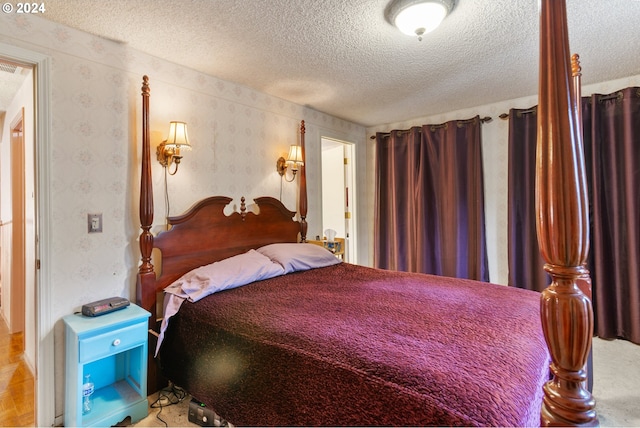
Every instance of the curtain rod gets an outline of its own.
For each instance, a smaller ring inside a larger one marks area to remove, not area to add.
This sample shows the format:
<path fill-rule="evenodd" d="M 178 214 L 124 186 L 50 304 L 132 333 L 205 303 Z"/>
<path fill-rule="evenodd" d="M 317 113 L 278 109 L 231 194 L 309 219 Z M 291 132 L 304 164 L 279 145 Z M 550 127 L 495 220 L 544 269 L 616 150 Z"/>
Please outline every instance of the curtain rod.
<path fill-rule="evenodd" d="M 524 114 L 535 113 L 537 110 L 537 106 L 535 106 L 527 110 L 523 110 L 518 112 L 518 114 Z M 503 113 L 499 115 L 499 118 L 505 120 L 509 118 L 509 113 Z"/>
<path fill-rule="evenodd" d="M 464 120 L 457 120 L 458 124 L 461 125 L 472 123 L 476 119 L 474 118 L 470 119 Z M 487 123 L 493 120 L 491 116 L 487 116 L 479 119 L 481 123 Z M 437 129 L 446 126 L 446 122 L 442 124 L 434 125 L 429 125 L 433 129 Z M 391 132 L 381 133 L 383 137 L 384 136 L 390 136 Z M 410 130 L 403 130 L 397 131 L 395 132 L 406 133 L 410 131 Z M 369 137 L 373 140 L 376 138 L 376 134 Z M 421 127 L 418 127 L 418 132 L 421 132 Z"/>
<path fill-rule="evenodd" d="M 624 97 L 623 91 L 620 91 L 606 95 L 601 95 L 597 97 L 598 101 L 604 101 L 612 99 L 617 99 L 622 100 Z"/>
<path fill-rule="evenodd" d="M 610 94 L 602 95 L 596 95 L 598 102 L 614 99 L 622 100 L 624 98 L 624 94 L 622 90 Z M 519 114 L 525 114 L 532 113 L 536 112 L 537 106 L 535 106 L 530 109 L 521 111 L 519 111 Z M 509 113 L 503 113 L 499 115 L 499 118 L 505 120 L 509 118 Z M 591 102 L 591 96 L 586 97 L 581 98 L 587 98 Z M 640 88 L 637 92 L 640 97 Z"/>

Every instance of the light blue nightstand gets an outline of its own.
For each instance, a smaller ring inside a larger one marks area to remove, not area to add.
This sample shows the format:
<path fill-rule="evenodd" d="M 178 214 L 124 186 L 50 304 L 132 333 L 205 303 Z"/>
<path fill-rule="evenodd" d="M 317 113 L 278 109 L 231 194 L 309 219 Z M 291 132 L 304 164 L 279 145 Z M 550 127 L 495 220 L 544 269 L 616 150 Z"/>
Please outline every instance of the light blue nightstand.
<path fill-rule="evenodd" d="M 132 303 L 127 308 L 97 317 L 88 317 L 81 314 L 75 314 L 64 317 L 66 340 L 65 424 L 65 426 L 111 426 L 130 416 L 133 424 L 148 415 L 147 388 L 147 375 L 148 321 L 150 313 Z M 82 415 L 82 385 L 86 374 L 90 374 L 95 390 L 92 396 L 92 410 L 88 414 Z"/>

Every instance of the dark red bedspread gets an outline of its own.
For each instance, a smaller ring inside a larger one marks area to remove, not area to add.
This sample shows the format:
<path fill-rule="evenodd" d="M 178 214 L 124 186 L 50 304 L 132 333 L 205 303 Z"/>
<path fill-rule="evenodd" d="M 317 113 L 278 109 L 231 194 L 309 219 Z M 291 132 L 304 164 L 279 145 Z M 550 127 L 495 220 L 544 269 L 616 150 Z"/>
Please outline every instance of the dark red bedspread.
<path fill-rule="evenodd" d="M 345 263 L 334 266 L 286 275 L 211 295 L 195 303 L 185 302 L 170 323 L 159 355 L 165 374 L 234 425 L 317 425 L 350 425 L 525 426 L 538 425 L 543 383 L 548 379 L 549 358 L 539 319 L 539 293 L 485 283 L 442 277 L 377 270 Z"/>

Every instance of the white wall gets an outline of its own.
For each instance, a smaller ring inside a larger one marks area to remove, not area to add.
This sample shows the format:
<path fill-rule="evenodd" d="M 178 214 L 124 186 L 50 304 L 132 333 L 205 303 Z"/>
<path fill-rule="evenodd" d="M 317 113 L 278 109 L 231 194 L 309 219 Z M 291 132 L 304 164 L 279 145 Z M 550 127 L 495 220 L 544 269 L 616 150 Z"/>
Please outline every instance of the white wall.
<path fill-rule="evenodd" d="M 490 116 L 494 120 L 482 125 L 483 158 L 487 247 L 489 260 L 490 280 L 495 283 L 507 285 L 508 281 L 508 238 L 506 229 L 508 212 L 507 208 L 508 162 L 508 121 L 497 117 L 502 113 L 508 113 L 510 108 L 528 108 L 537 104 L 537 95 L 535 95 L 437 115 L 419 118 L 367 128 L 367 135 L 373 135 L 377 132 L 387 132 L 394 129 L 407 129 L 413 126 L 425 124 L 437 124 L 456 119 L 467 119 L 477 115 L 481 117 Z M 375 194 L 375 182 L 373 176 L 375 168 L 375 142 L 366 145 L 367 173 L 365 195 L 367 202 L 367 229 L 372 237 Z M 622 79 L 583 86 L 582 95 L 586 96 L 595 93 L 607 94 L 631 86 L 640 86 L 640 75 Z M 367 248 L 369 264 L 373 262 L 373 240 Z M 533 73 L 531 79 L 537 79 L 537 73 Z M 583 70 L 584 77 L 589 70 Z"/>
<path fill-rule="evenodd" d="M 0 19 L 0 42 L 48 55 L 51 59 L 51 137 L 50 191 L 52 219 L 51 260 L 42 260 L 51 267 L 52 317 L 55 321 L 55 401 L 56 423 L 62 422 L 64 379 L 64 333 L 61 318 L 78 310 L 83 303 L 111 296 L 122 296 L 135 300 L 135 277 L 139 259 L 138 243 L 139 227 L 138 207 L 141 121 L 140 89 L 143 73 L 151 77 L 150 120 L 152 149 L 165 137 L 170 119 L 188 122 L 193 151 L 185 154 L 177 175 L 168 179 L 172 214 L 179 214 L 197 200 L 215 194 L 232 196 L 238 204 L 240 197 L 280 196 L 280 177 L 276 171 L 276 158 L 286 155 L 289 145 L 297 142 L 300 119 L 306 120 L 307 172 L 309 183 L 309 237 L 320 233 L 320 135 L 330 135 L 340 139 L 363 143 L 365 136 L 364 127 L 162 60 L 146 55 L 119 44 L 29 15 L 1 14 Z M 153 160 L 152 167 L 155 203 L 155 230 L 162 227 L 164 214 L 162 167 Z M 103 233 L 87 234 L 87 213 L 103 213 Z M 297 183 L 284 184 L 283 203 L 295 210 Z"/>
<path fill-rule="evenodd" d="M 344 150 L 342 144 L 329 139 L 323 139 L 322 148 L 322 184 L 323 205 L 322 226 L 323 230 L 332 229 L 336 231 L 338 237 L 345 238 L 345 202 L 344 191 L 345 187 L 344 172 Z M 323 237 L 324 233 L 319 236 Z"/>

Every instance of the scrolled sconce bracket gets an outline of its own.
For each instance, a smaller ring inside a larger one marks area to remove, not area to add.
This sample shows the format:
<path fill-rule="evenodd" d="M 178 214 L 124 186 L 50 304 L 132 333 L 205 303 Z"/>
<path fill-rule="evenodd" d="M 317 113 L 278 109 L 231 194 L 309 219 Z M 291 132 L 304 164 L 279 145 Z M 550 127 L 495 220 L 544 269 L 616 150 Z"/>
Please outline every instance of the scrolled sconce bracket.
<path fill-rule="evenodd" d="M 173 172 L 169 171 L 169 175 L 176 175 L 182 156 L 177 154 L 180 152 L 172 147 L 166 147 L 166 139 L 157 148 L 156 154 L 158 162 L 165 168 L 168 170 L 172 163 L 175 165 Z"/>
<path fill-rule="evenodd" d="M 169 148 L 165 148 L 166 144 L 166 141 L 164 141 L 158 145 L 156 152 L 158 162 L 164 167 L 167 167 L 171 165 L 173 158 L 173 150 Z"/>
<path fill-rule="evenodd" d="M 277 160 L 277 171 L 280 176 L 284 176 L 286 172 L 287 167 L 285 158 L 283 157 L 279 157 Z"/>
<path fill-rule="evenodd" d="M 279 157 L 276 165 L 278 174 L 287 182 L 292 182 L 295 178 L 298 170 L 296 164 L 293 164 L 293 167 L 291 169 L 292 174 L 291 179 L 287 178 L 286 172 L 289 168 L 288 162 L 286 161 L 284 157 Z"/>

